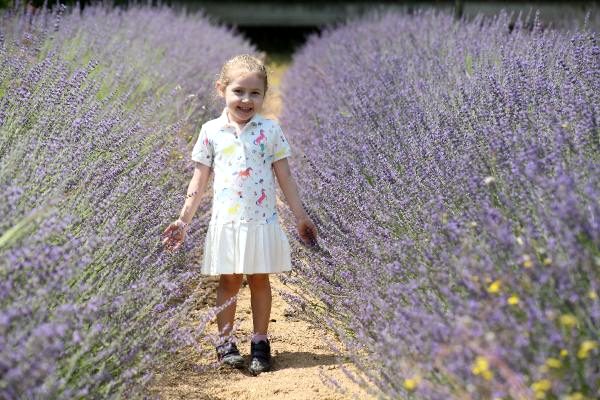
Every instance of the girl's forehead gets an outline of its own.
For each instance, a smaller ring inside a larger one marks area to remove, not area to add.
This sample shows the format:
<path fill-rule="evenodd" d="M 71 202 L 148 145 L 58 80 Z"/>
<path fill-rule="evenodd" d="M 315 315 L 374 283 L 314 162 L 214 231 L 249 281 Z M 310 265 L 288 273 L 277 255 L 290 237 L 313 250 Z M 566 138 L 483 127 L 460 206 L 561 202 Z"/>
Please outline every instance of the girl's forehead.
<path fill-rule="evenodd" d="M 251 72 L 244 70 L 239 70 L 237 71 L 233 70 L 230 76 L 231 81 L 229 85 L 260 88 L 264 87 L 265 80 L 263 75 L 258 72 Z"/>

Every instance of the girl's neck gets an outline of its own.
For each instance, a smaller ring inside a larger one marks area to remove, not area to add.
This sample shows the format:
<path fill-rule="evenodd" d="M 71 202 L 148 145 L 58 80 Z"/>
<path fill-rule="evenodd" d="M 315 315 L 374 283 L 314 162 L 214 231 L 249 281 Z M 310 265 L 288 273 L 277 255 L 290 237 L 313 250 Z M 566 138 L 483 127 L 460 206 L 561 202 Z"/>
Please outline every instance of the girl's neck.
<path fill-rule="evenodd" d="M 246 125 L 252 118 L 250 118 L 246 121 L 242 122 L 238 122 L 236 121 L 230 117 L 229 112 L 227 112 L 227 117 L 230 123 L 233 124 L 236 129 L 239 135 Z"/>

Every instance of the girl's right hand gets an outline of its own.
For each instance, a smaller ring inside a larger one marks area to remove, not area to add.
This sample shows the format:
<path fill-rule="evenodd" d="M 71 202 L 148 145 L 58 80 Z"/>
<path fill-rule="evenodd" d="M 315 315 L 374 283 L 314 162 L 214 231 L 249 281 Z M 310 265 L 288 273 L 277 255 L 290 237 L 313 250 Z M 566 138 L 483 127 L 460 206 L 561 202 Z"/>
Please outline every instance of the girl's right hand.
<path fill-rule="evenodd" d="M 162 242 L 168 252 L 173 252 L 179 248 L 183 244 L 187 230 L 189 225 L 182 221 L 183 220 L 178 219 L 172 223 L 166 228 L 162 234 L 163 239 Z"/>
<path fill-rule="evenodd" d="M 301 218 L 297 221 L 297 227 L 298 233 L 301 239 L 306 245 L 313 246 L 317 246 L 317 236 L 318 234 L 316 226 L 308 216 Z"/>

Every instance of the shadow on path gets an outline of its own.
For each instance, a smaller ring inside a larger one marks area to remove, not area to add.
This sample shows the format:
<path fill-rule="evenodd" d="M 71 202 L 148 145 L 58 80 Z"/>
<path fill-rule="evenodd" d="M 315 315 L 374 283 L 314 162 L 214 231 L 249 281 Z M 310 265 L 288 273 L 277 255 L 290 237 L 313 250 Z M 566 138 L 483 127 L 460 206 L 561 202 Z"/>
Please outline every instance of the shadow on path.
<path fill-rule="evenodd" d="M 332 354 L 317 354 L 309 352 L 295 352 L 285 351 L 273 356 L 273 370 L 280 370 L 290 368 L 294 369 L 299 368 L 307 368 L 325 365 L 335 365 L 340 364 L 338 357 Z"/>

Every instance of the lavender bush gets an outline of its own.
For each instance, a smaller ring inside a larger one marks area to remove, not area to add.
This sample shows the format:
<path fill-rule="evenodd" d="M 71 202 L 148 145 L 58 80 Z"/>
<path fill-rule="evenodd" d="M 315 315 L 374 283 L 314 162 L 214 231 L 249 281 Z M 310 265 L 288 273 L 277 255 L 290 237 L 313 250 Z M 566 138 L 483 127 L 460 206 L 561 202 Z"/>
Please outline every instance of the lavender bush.
<path fill-rule="evenodd" d="M 599 338 L 600 328 L 600 127 L 600 52 L 595 31 L 568 33 L 541 29 L 538 22 L 527 24 L 520 19 L 512 26 L 508 15 L 457 22 L 449 15 L 426 12 L 411 16 L 400 14 L 374 15 L 312 37 L 295 57 L 284 81 L 285 108 L 281 119 L 300 155 L 293 159 L 306 204 L 321 228 L 321 249 L 314 251 L 295 246 L 296 276 L 289 278 L 307 293 L 286 294 L 290 301 L 314 319 L 324 320 L 336 332 L 363 375 L 354 378 L 368 380 L 380 398 L 575 399 L 596 398 L 600 390 Z"/>
<path fill-rule="evenodd" d="M 161 367 L 169 368 L 169 353 L 196 343 L 203 330 L 183 329 L 179 324 L 194 301 L 207 293 L 188 291 L 199 260 L 193 249 L 206 227 L 203 219 L 192 228 L 186 248 L 173 256 L 163 253 L 159 236 L 181 207 L 192 167 L 186 156 L 198 124 L 217 112 L 212 96 L 214 78 L 223 62 L 234 54 L 253 51 L 249 44 L 222 27 L 213 26 L 202 16 L 178 14 L 166 8 L 132 7 L 126 10 L 87 6 L 83 14 L 62 7 L 35 15 L 7 11 L 0 18 L 0 399 L 41 398 L 52 399 L 142 397 L 142 388 Z"/>

